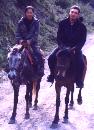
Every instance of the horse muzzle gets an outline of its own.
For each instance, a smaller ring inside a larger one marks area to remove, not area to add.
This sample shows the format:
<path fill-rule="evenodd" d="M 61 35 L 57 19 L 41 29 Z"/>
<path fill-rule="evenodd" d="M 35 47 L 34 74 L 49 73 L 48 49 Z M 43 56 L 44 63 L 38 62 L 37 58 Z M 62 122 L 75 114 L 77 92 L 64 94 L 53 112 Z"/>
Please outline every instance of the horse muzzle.
<path fill-rule="evenodd" d="M 14 70 L 10 70 L 8 74 L 8 78 L 11 80 L 14 80 L 17 76 L 16 71 Z"/>

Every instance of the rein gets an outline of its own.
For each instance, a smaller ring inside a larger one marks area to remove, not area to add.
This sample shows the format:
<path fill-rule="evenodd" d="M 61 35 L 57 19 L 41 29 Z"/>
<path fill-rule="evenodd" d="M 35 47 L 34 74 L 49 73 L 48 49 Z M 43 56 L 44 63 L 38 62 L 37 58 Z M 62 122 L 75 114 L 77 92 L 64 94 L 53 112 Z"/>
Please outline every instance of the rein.
<path fill-rule="evenodd" d="M 31 64 L 33 65 L 33 61 L 31 56 L 28 50 L 28 49 L 25 48 L 25 51 L 28 57 Z"/>

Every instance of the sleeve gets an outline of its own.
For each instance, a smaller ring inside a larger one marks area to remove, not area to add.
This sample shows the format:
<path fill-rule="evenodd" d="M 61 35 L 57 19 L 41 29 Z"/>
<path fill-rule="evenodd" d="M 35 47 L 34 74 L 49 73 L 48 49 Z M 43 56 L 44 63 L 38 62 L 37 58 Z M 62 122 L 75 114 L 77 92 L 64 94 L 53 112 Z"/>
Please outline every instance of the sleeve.
<path fill-rule="evenodd" d="M 59 24 L 59 25 L 57 33 L 57 43 L 59 47 L 64 47 L 65 45 L 63 43 L 63 36 L 62 38 L 63 30 L 63 26 L 61 21 Z"/>
<path fill-rule="evenodd" d="M 77 51 L 81 50 L 84 45 L 86 41 L 87 31 L 86 27 L 83 25 L 81 29 L 81 32 L 79 42 L 76 46 L 76 50 L 79 50 Z"/>
<path fill-rule="evenodd" d="M 33 25 L 35 26 L 33 32 L 31 31 L 32 32 L 28 35 L 27 39 L 30 40 L 31 44 L 33 43 L 33 45 L 38 43 L 38 39 L 39 29 L 39 21 L 35 21 L 37 22 Z"/>
<path fill-rule="evenodd" d="M 15 35 L 17 45 L 18 43 L 19 45 L 19 41 L 24 39 L 21 37 L 20 28 L 20 21 L 17 26 L 17 29 Z"/>

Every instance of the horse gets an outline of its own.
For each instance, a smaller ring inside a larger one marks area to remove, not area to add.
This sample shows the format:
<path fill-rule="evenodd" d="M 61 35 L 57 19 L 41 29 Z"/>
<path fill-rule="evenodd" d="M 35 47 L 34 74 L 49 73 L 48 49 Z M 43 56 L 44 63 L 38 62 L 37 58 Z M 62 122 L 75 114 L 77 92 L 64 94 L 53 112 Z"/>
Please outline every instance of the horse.
<path fill-rule="evenodd" d="M 15 122 L 17 107 L 19 91 L 20 85 L 24 84 L 25 86 L 26 84 L 26 93 L 25 97 L 26 103 L 26 108 L 25 119 L 29 119 L 30 117 L 29 109 L 32 105 L 32 99 L 33 89 L 34 91 L 34 92 L 36 96 L 35 95 L 34 106 L 34 110 L 37 110 L 38 97 L 38 93 L 40 88 L 40 83 L 42 78 L 43 77 L 37 74 L 35 65 L 33 60 L 32 55 L 30 55 L 27 48 L 24 48 L 22 52 L 22 48 L 20 53 L 20 49 L 17 48 L 17 46 L 12 49 L 12 50 L 8 55 L 8 66 L 7 68 L 8 72 L 8 76 L 10 80 L 13 87 L 14 93 L 14 103 L 12 115 L 10 119 L 9 124 L 14 124 Z"/>
<path fill-rule="evenodd" d="M 56 56 L 57 60 L 56 70 L 55 75 L 55 83 L 56 99 L 56 110 L 54 119 L 52 123 L 52 127 L 56 126 L 58 124 L 59 120 L 59 112 L 60 100 L 60 96 L 61 88 L 62 86 L 66 87 L 67 91 L 66 90 L 65 105 L 65 113 L 63 122 L 66 123 L 68 123 L 68 104 L 72 107 L 73 107 L 74 101 L 73 101 L 74 85 L 76 82 L 76 73 L 74 64 L 75 62 L 75 55 L 73 49 L 74 48 L 64 48 L 66 49 L 62 49 L 58 51 Z M 83 78 L 83 82 L 84 80 L 87 68 L 87 60 L 85 55 L 83 55 L 84 67 Z M 82 104 L 82 99 L 81 92 L 82 88 L 79 89 L 78 100 L 77 98 L 78 104 Z M 69 96 L 71 92 L 71 96 L 70 105 L 69 102 Z"/>

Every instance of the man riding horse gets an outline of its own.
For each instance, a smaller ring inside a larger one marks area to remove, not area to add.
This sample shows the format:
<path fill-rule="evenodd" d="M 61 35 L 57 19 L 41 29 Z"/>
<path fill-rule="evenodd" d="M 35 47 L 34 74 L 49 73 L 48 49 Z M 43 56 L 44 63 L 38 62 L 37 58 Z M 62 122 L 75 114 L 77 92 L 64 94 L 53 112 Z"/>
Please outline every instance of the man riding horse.
<path fill-rule="evenodd" d="M 25 10 L 25 16 L 21 18 L 21 19 L 18 23 L 18 25 L 16 33 L 16 40 L 17 44 L 21 44 L 22 46 L 21 50 L 23 50 L 24 47 L 27 47 L 29 52 L 30 52 L 30 53 L 28 53 L 29 59 L 31 59 L 31 53 L 30 50 L 31 52 L 31 48 L 33 50 L 34 60 L 35 58 L 34 62 L 36 62 L 37 66 L 37 71 L 38 75 L 39 75 L 43 76 L 44 74 L 44 63 L 42 55 L 40 51 L 40 49 L 38 45 L 38 41 L 39 27 L 39 21 L 34 15 L 34 8 L 31 6 L 27 6 Z"/>
<path fill-rule="evenodd" d="M 84 45 L 85 44 L 87 31 L 85 26 L 82 22 L 82 20 L 80 16 L 80 8 L 77 6 L 75 5 L 70 8 L 69 17 L 67 19 L 63 20 L 59 23 L 59 26 L 57 34 L 57 38 L 58 48 L 55 49 L 53 53 L 49 56 L 48 60 L 48 64 L 50 69 L 50 75 L 48 77 L 48 82 L 54 82 L 54 72 L 56 64 L 56 55 L 59 50 L 65 47 L 70 47 L 72 48 L 75 55 L 75 65 L 77 73 L 76 78 L 76 83 L 78 88 L 82 88 L 84 86 L 83 79 L 83 72 L 84 66 L 83 55 L 81 50 Z"/>

